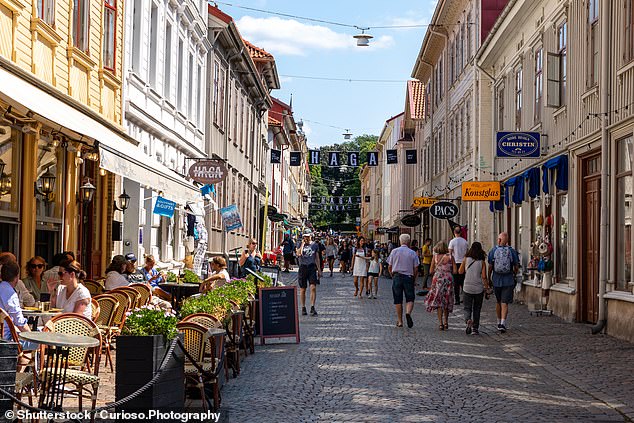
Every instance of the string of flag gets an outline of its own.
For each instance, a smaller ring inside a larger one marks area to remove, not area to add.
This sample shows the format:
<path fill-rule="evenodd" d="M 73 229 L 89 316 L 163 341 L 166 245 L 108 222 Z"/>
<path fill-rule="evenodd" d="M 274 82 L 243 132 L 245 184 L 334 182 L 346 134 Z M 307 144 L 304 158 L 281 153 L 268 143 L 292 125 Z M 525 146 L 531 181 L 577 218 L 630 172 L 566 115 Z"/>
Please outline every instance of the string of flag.
<path fill-rule="evenodd" d="M 357 167 L 363 164 L 368 166 L 375 167 L 379 165 L 379 151 L 366 152 L 365 161 L 361 161 L 361 153 L 357 151 L 352 152 L 328 152 L 327 157 L 326 166 L 333 167 L 347 166 L 352 167 Z M 308 165 L 313 166 L 322 165 L 322 155 L 320 150 L 309 150 L 308 155 Z M 291 151 L 289 158 L 289 166 L 302 166 L 303 162 L 303 156 L 302 152 L 296 151 Z M 405 152 L 405 164 L 417 164 L 418 151 L 415 149 L 407 149 Z M 398 158 L 399 154 L 397 149 L 387 149 L 385 153 L 387 164 L 398 164 Z M 282 151 L 278 149 L 271 149 L 271 164 L 280 164 L 282 160 Z M 346 161 L 342 160 L 345 155 Z"/>

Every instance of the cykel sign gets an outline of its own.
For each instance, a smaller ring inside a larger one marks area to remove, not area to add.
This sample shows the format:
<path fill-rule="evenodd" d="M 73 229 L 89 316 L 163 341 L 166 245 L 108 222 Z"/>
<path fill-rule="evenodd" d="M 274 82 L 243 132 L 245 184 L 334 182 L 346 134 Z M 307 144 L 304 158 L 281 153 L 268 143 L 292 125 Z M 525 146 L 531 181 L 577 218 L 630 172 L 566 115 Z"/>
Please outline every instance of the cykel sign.
<path fill-rule="evenodd" d="M 440 201 L 433 204 L 430 208 L 430 212 L 431 216 L 437 219 L 451 219 L 457 216 L 459 212 L 459 208 L 454 204 L 450 202 L 444 201 Z"/>

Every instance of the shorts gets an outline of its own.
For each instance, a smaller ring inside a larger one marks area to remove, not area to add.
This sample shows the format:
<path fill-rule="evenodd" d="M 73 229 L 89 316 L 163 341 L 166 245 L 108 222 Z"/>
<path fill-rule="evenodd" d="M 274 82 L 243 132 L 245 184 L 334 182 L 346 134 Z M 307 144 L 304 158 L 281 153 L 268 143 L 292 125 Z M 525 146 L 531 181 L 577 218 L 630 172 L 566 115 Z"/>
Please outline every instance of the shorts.
<path fill-rule="evenodd" d="M 283 255 L 285 261 L 291 262 L 293 259 L 294 255 L 292 253 L 288 253 Z"/>
<path fill-rule="evenodd" d="M 317 268 L 315 264 L 309 265 L 300 265 L 298 272 L 298 284 L 300 288 L 307 289 L 308 284 L 315 285 L 319 285 L 319 280 L 317 276 Z"/>
<path fill-rule="evenodd" d="M 403 303 L 403 293 L 405 296 L 405 302 L 414 302 L 415 296 L 414 280 L 412 276 L 404 275 L 396 273 L 393 276 L 393 285 L 392 287 L 394 303 L 396 305 Z"/>
<path fill-rule="evenodd" d="M 514 286 L 505 286 L 503 287 L 494 287 L 494 292 L 498 303 L 510 304 L 513 303 Z"/>
<path fill-rule="evenodd" d="M 368 272 L 367 276 L 370 277 L 378 277 L 379 275 L 378 273 L 372 272 Z"/>
<path fill-rule="evenodd" d="M 335 256 L 327 256 L 327 259 L 330 260 L 332 259 L 333 261 L 335 258 Z"/>

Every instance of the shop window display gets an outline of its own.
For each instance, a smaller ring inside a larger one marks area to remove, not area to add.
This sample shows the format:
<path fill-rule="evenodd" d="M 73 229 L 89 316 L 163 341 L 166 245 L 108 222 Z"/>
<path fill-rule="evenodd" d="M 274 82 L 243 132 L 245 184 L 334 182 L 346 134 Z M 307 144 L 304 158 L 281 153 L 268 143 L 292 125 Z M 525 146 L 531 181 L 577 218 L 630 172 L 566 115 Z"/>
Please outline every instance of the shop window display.
<path fill-rule="evenodd" d="M 617 152 L 618 150 L 617 163 L 617 193 L 616 197 L 617 223 L 616 233 L 617 237 L 616 254 L 616 289 L 630 291 L 631 287 L 628 283 L 632 281 L 632 198 L 633 194 L 632 165 L 632 145 L 633 137 L 629 137 L 618 141 Z"/>
<path fill-rule="evenodd" d="M 557 196 L 557 218 L 558 222 L 557 227 L 557 258 L 556 265 L 558 278 L 560 282 L 566 278 L 568 273 L 568 240 L 569 218 L 568 209 L 569 211 L 568 198 L 567 193 L 559 193 Z"/>
<path fill-rule="evenodd" d="M 14 130 L 9 126 L 0 126 L 0 167 L 2 168 L 0 174 L 0 251 L 11 251 L 17 253 L 19 205 L 18 197 L 19 187 L 19 177 L 20 151 L 19 146 L 21 142 L 21 132 Z"/>

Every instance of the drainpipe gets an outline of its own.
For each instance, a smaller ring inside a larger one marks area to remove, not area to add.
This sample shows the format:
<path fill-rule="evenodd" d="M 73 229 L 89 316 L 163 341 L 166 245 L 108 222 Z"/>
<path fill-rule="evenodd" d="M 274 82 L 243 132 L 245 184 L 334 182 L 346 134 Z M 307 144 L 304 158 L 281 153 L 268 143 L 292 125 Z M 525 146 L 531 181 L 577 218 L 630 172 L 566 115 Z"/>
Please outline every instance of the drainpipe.
<path fill-rule="evenodd" d="M 608 274 L 608 265 L 607 261 L 608 251 L 609 222 L 608 205 L 610 200 L 609 189 L 609 181 L 610 175 L 609 171 L 610 153 L 609 134 L 608 130 L 610 116 L 607 114 L 602 116 L 601 123 L 601 196 L 600 239 L 599 268 L 599 289 L 598 320 L 596 325 L 591 328 L 592 334 L 598 334 L 604 330 L 606 324 L 607 306 L 605 298 Z M 608 73 L 610 69 L 610 37 L 608 21 L 610 17 L 610 2 L 605 1 L 601 3 L 601 41 L 602 45 L 600 90 L 600 110 L 605 113 L 609 110 L 610 98 L 609 86 L 610 82 Z"/>

